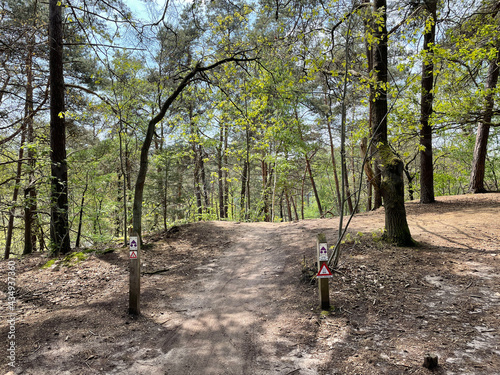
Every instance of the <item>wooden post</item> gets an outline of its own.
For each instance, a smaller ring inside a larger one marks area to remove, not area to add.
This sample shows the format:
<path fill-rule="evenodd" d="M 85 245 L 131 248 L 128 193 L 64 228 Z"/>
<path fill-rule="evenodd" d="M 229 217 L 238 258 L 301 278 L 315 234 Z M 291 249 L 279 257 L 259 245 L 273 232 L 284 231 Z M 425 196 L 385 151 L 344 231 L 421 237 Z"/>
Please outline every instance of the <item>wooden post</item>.
<path fill-rule="evenodd" d="M 321 309 L 326 310 L 330 310 L 329 287 L 329 282 L 327 277 L 318 277 L 319 294 L 320 304 Z M 327 266 L 328 258 L 327 253 L 328 245 L 326 240 L 326 236 L 322 233 L 317 235 L 318 268 L 318 274 L 323 266 L 323 265 Z"/>
<path fill-rule="evenodd" d="M 129 265 L 130 274 L 129 281 L 130 281 L 129 288 L 129 314 L 134 315 L 140 315 L 140 241 L 138 236 L 135 233 L 130 236 Z"/>

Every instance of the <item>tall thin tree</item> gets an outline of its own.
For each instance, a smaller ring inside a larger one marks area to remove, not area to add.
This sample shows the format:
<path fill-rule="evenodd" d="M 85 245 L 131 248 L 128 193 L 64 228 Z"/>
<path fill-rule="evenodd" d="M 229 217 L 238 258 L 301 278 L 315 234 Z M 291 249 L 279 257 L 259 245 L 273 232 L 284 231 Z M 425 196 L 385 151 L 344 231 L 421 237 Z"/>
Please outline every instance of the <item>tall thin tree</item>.
<path fill-rule="evenodd" d="M 63 39 L 62 2 L 57 0 L 49 0 L 49 46 L 50 50 L 49 57 L 50 87 L 50 134 L 51 156 L 51 220 L 50 227 L 51 249 L 53 255 L 65 254 L 71 251 L 69 231 L 68 208 L 68 178 L 66 154 L 66 142 L 65 103 L 63 64 Z"/>
<path fill-rule="evenodd" d="M 427 9 L 428 17 L 425 27 L 424 40 L 424 57 L 422 65 L 421 92 L 421 96 L 420 135 L 420 144 L 421 148 L 420 155 L 420 199 L 421 203 L 433 203 L 435 200 L 434 193 L 433 160 L 432 135 L 433 130 L 429 120 L 433 110 L 433 89 L 434 81 L 433 46 L 435 41 L 437 6 L 437 0 L 426 0 L 424 3 Z"/>

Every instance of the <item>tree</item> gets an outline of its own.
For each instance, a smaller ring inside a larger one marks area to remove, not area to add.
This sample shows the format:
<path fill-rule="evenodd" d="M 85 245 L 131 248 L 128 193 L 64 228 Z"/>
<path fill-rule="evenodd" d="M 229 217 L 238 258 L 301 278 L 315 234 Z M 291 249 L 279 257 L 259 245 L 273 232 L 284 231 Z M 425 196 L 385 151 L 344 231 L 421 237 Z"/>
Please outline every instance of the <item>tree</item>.
<path fill-rule="evenodd" d="M 376 160 L 382 175 L 381 184 L 381 189 L 385 213 L 385 235 L 388 240 L 402 246 L 414 245 L 406 218 L 404 200 L 403 162 L 393 153 L 388 143 L 387 132 L 387 117 L 388 113 L 387 96 L 388 77 L 387 70 L 387 45 L 388 39 L 386 23 L 387 19 L 387 7 L 386 0 L 374 0 L 374 25 L 373 36 L 376 41 L 373 53 L 373 66 L 375 74 L 375 85 L 373 126 L 372 131 L 374 143 L 377 148 Z"/>
<path fill-rule="evenodd" d="M 66 154 L 65 94 L 63 60 L 62 2 L 55 0 L 49 0 L 49 44 L 50 50 L 49 59 L 50 81 L 50 133 L 51 155 L 51 218 L 50 231 L 52 251 L 53 255 L 65 254 L 71 251 L 69 230 L 68 207 L 68 174 Z"/>
<path fill-rule="evenodd" d="M 149 151 L 155 130 L 156 125 L 162 120 L 173 103 L 181 93 L 194 79 L 199 74 L 204 73 L 216 68 L 221 65 L 232 62 L 241 62 L 254 60 L 243 57 L 239 57 L 237 55 L 222 59 L 208 66 L 202 66 L 199 61 L 184 77 L 167 99 L 163 103 L 159 113 L 150 120 L 147 127 L 146 135 L 141 148 L 140 160 L 140 164 L 135 186 L 133 209 L 133 232 L 141 236 L 142 226 L 142 214 L 144 187 L 147 174 L 149 155 Z"/>
<path fill-rule="evenodd" d="M 488 71 L 487 80 L 485 87 L 486 93 L 484 108 L 482 117 L 478 126 L 472 164 L 470 179 L 469 191 L 473 193 L 485 193 L 484 181 L 488 139 L 493 115 L 494 103 L 494 91 L 498 83 L 500 56 L 500 45 L 497 44 L 497 50 L 496 55 L 490 62 Z"/>
<path fill-rule="evenodd" d="M 421 92 L 420 137 L 420 144 L 421 148 L 420 155 L 420 199 L 421 203 L 432 203 L 435 201 L 434 194 L 432 136 L 433 129 L 429 122 L 432 111 L 433 94 L 434 76 L 433 72 L 434 68 L 434 64 L 433 60 L 434 56 L 433 51 L 435 40 L 437 9 L 437 0 L 425 0 L 424 4 L 429 15 L 426 21 L 424 37 L 424 56 L 422 64 Z"/>
<path fill-rule="evenodd" d="M 494 107 L 495 90 L 497 86 L 499 75 L 500 53 L 500 36 L 495 34 L 490 42 L 489 46 L 493 55 L 489 63 L 489 67 L 486 79 L 485 90 L 484 108 L 480 122 L 478 126 L 475 145 L 473 155 L 473 159 L 470 178 L 469 191 L 473 193 L 482 193 L 486 192 L 484 185 L 485 167 L 487 152 L 487 147 Z M 490 16 L 494 22 L 500 9 L 500 4 L 496 2 Z"/>

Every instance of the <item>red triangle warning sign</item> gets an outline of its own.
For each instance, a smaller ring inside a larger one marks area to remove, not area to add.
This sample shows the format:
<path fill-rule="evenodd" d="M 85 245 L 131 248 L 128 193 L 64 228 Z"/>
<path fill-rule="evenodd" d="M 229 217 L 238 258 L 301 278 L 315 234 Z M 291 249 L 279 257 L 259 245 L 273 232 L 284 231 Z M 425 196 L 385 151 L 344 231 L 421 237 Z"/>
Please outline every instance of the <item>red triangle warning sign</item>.
<path fill-rule="evenodd" d="M 132 259 L 137 259 L 137 251 L 130 251 L 129 258 Z"/>
<path fill-rule="evenodd" d="M 333 277 L 333 275 L 326 263 L 323 263 L 317 275 L 317 278 L 329 278 Z"/>

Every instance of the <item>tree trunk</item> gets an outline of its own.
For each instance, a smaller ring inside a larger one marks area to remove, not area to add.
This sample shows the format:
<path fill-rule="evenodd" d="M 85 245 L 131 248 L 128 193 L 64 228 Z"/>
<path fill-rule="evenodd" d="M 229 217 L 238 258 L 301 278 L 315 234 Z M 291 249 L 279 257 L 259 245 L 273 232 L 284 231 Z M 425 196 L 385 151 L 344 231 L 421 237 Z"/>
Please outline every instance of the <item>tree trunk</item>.
<path fill-rule="evenodd" d="M 410 201 L 414 200 L 414 192 L 415 192 L 414 188 L 413 181 L 415 177 L 415 173 L 412 174 L 410 170 L 410 163 L 415 159 L 413 159 L 405 165 L 404 166 L 404 173 L 407 179 L 408 185 L 408 189 L 409 197 Z"/>
<path fill-rule="evenodd" d="M 339 180 L 336 165 L 335 153 L 333 137 L 332 133 L 331 124 L 329 120 L 327 118 L 328 135 L 329 133 L 330 148 L 332 164 L 336 191 L 338 206 L 338 210 L 340 210 L 341 204 L 341 199 Z"/>
<path fill-rule="evenodd" d="M 299 217 L 296 205 L 292 195 L 291 197 L 290 195 L 290 199 L 294 212 L 296 221 L 299 221 Z"/>
<path fill-rule="evenodd" d="M 432 203 L 435 201 L 433 179 L 433 160 L 432 137 L 432 127 L 428 122 L 433 110 L 433 84 L 434 80 L 433 67 L 433 45 L 435 41 L 435 27 L 437 7 L 437 0 L 426 0 L 425 2 L 432 24 L 430 28 L 426 27 L 426 31 L 424 35 L 424 51 L 425 55 L 422 67 L 421 91 L 420 144 L 421 148 L 420 155 L 420 203 Z"/>
<path fill-rule="evenodd" d="M 343 177 L 344 175 L 344 183 L 346 194 L 349 212 L 352 216 L 354 209 L 351 196 L 349 182 L 347 165 L 344 157 L 343 163 L 344 172 Z"/>
<path fill-rule="evenodd" d="M 193 139 L 192 144 L 192 148 L 194 159 L 193 164 L 194 162 L 194 170 L 193 168 L 194 174 L 193 178 L 195 197 L 196 197 L 197 211 L 197 216 L 198 214 L 197 220 L 202 220 L 203 210 L 202 202 L 201 179 L 200 160 L 200 156 L 198 152 L 198 148 L 195 140 L 194 139 L 194 130 L 192 130 L 192 135 Z"/>
<path fill-rule="evenodd" d="M 367 177 L 367 191 L 368 189 L 367 197 L 367 201 L 366 210 L 367 212 L 371 211 L 372 207 L 372 197 L 373 187 L 370 180 Z"/>
<path fill-rule="evenodd" d="M 323 215 L 323 212 L 320 199 L 319 196 L 316 186 L 314 178 L 312 172 L 308 155 L 306 154 L 308 153 L 305 154 L 306 166 L 310 179 L 313 190 L 317 204 L 320 217 L 324 216 Z"/>
<path fill-rule="evenodd" d="M 372 155 L 376 155 L 377 151 L 376 145 L 373 141 L 370 151 L 371 155 L 366 159 L 365 167 L 365 171 L 373 188 L 373 210 L 377 209 L 382 206 L 382 198 L 380 186 L 381 184 L 381 173 L 376 162 L 374 163 L 372 169 Z M 374 124 L 375 122 L 375 107 L 374 103 L 375 99 L 375 88 L 373 83 L 369 83 L 369 108 L 368 119 L 370 134 L 373 138 L 373 132 L 376 127 Z M 375 44 L 369 45 L 367 38 L 365 46 L 367 55 L 368 75 L 369 77 L 373 77 L 376 73 L 374 70 L 374 62 Z M 373 18 L 368 17 L 365 22 L 365 31 L 368 33 L 375 28 Z M 369 151 L 366 149 L 365 154 Z M 371 172 L 370 176 L 367 172 Z M 369 205 L 371 208 L 371 201 Z"/>
<path fill-rule="evenodd" d="M 4 255 L 4 259 L 9 259 L 11 251 L 14 223 L 16 208 L 17 201 L 20 187 L 22 167 L 22 162 L 24 151 L 26 132 L 26 119 L 22 126 L 21 139 L 20 150 L 19 148 L 18 157 L 16 175 L 14 188 L 12 200 L 12 205 L 9 211 L 9 217 L 7 230 L 6 237 L 6 242 Z"/>
<path fill-rule="evenodd" d="M 280 217 L 283 222 L 284 220 L 284 215 L 283 206 L 283 202 L 284 190 L 283 190 L 280 195 L 279 199 L 280 211 Z"/>
<path fill-rule="evenodd" d="M 305 218 L 304 210 L 305 206 L 305 184 L 307 172 L 307 165 L 306 168 L 304 170 L 302 178 L 301 191 L 301 217 L 303 221 Z"/>
<path fill-rule="evenodd" d="M 223 159 L 223 155 L 224 151 L 223 147 L 224 143 L 224 125 L 221 123 L 219 133 L 219 144 L 217 148 L 217 162 L 218 184 L 218 192 L 219 214 L 219 219 L 223 219 L 226 218 L 224 202 L 224 182 Z"/>
<path fill-rule="evenodd" d="M 240 208 L 241 210 L 241 217 L 245 220 L 249 220 L 250 200 L 250 131 L 247 126 L 246 132 L 245 143 L 246 143 L 245 150 L 245 158 L 244 162 L 242 180 Z"/>
<path fill-rule="evenodd" d="M 116 194 L 117 206 L 115 209 L 115 229 L 114 233 L 115 237 L 119 237 L 121 233 L 122 222 L 120 213 L 120 209 L 122 206 L 122 198 L 123 200 L 122 193 L 122 174 L 121 169 L 119 166 L 116 171 L 117 175 L 117 182 L 116 189 L 117 187 Z"/>
<path fill-rule="evenodd" d="M 250 141 L 251 135 L 249 130 L 247 127 L 246 140 L 246 161 L 245 159 L 246 167 L 246 191 L 245 210 L 246 214 L 245 215 L 245 219 L 249 221 L 250 215 L 251 200 L 250 189 L 250 178 L 251 174 L 250 167 Z"/>
<path fill-rule="evenodd" d="M 271 221 L 274 222 L 275 216 L 275 207 L 276 191 L 277 179 L 276 162 L 275 162 L 273 167 L 274 171 L 273 178 L 272 198 L 271 207 Z"/>
<path fill-rule="evenodd" d="M 35 218 L 37 206 L 37 197 L 35 185 L 35 172 L 36 162 L 33 148 L 34 138 L 34 130 L 33 126 L 34 118 L 33 91 L 33 74 L 32 70 L 33 62 L 33 52 L 35 40 L 32 35 L 27 42 L 28 46 L 26 64 L 26 74 L 27 78 L 26 91 L 26 127 L 28 148 L 27 155 L 29 169 L 28 186 L 25 192 L 25 214 L 24 218 L 25 224 L 25 237 L 23 255 L 31 254 L 36 248 L 36 244 L 37 238 L 36 233 L 33 229 L 33 226 L 36 221 Z"/>
<path fill-rule="evenodd" d="M 270 198 L 272 189 L 272 185 L 274 177 L 274 167 L 269 163 L 264 162 L 264 166 L 266 178 L 265 179 L 265 184 L 263 184 L 263 198 L 264 204 L 263 211 L 265 215 L 265 221 L 270 223 L 272 218 L 271 209 L 272 205 L 270 202 Z"/>
<path fill-rule="evenodd" d="M 124 245 L 127 246 L 128 242 L 128 201 L 127 189 L 130 183 L 130 172 L 128 166 L 129 161 L 127 141 L 123 142 L 123 134 L 127 135 L 126 129 L 123 129 L 123 123 L 120 118 L 119 144 L 120 168 L 121 174 L 123 177 L 123 182 L 121 188 L 122 192 L 123 212 L 123 223 Z"/>
<path fill-rule="evenodd" d="M 377 91 L 375 95 L 374 107 L 373 130 L 374 144 L 377 148 L 377 163 L 382 173 L 381 186 L 382 195 L 385 211 L 385 228 L 387 240 L 401 246 L 408 246 L 413 244 L 406 218 L 406 212 L 404 202 L 403 162 L 395 156 L 388 144 L 387 133 L 387 114 L 388 110 L 387 101 L 387 40 L 386 17 L 386 0 L 374 0 L 374 10 L 379 13 L 378 22 L 375 28 L 374 37 L 378 41 L 374 48 L 373 60 Z"/>
<path fill-rule="evenodd" d="M 164 171 L 165 171 L 164 178 L 164 184 L 162 200 L 163 222 L 163 231 L 167 231 L 168 227 L 167 223 L 168 209 L 168 195 L 169 181 L 170 161 L 167 161 Z"/>
<path fill-rule="evenodd" d="M 478 126 L 472 164 L 469 188 L 469 192 L 474 193 L 485 193 L 486 191 L 484 186 L 485 168 L 487 152 L 487 146 L 494 104 L 494 90 L 498 83 L 499 71 L 499 54 L 498 51 L 496 57 L 490 61 L 486 85 L 486 95 L 484 109 L 482 119 Z"/>
<path fill-rule="evenodd" d="M 27 255 L 33 253 L 35 249 L 37 237 L 33 229 L 34 219 L 34 214 L 36 207 L 33 209 L 34 206 L 32 202 L 35 201 L 36 203 L 36 194 L 34 199 L 32 192 L 35 190 L 34 186 L 29 186 L 25 191 L 25 198 L 26 204 L 24 213 L 25 217 L 24 246 L 23 255 Z"/>
<path fill-rule="evenodd" d="M 223 160 L 223 172 L 224 194 L 224 218 L 229 218 L 229 185 L 228 176 L 229 178 L 228 171 L 228 157 L 227 153 L 228 145 L 228 128 L 226 125 L 224 128 L 224 137 Z"/>
<path fill-rule="evenodd" d="M 356 180 L 355 160 L 354 155 L 354 147 L 355 146 L 351 145 L 351 152 L 352 158 L 351 156 L 352 185 L 355 192 L 356 192 L 357 181 Z M 353 208 L 351 212 L 351 215 L 356 209 L 356 213 L 359 212 L 357 205 L 355 206 L 352 201 L 353 197 L 355 197 L 356 193 L 352 194 L 351 194 L 349 190 L 347 191 L 348 195 L 348 205 L 352 207 Z"/>
<path fill-rule="evenodd" d="M 365 160 L 364 166 L 364 170 L 367 177 L 367 180 L 369 184 L 368 188 L 369 188 L 368 196 L 367 211 L 370 211 L 372 208 L 372 187 L 375 192 L 375 196 L 381 197 L 380 188 L 380 184 L 376 182 L 376 178 L 375 173 L 372 168 L 370 161 L 371 157 L 367 155 L 368 150 L 367 139 L 363 138 L 360 145 L 362 158 Z M 379 206 L 373 208 L 375 209 L 381 206 Z"/>
<path fill-rule="evenodd" d="M 383 172 L 381 188 L 385 212 L 385 235 L 387 240 L 400 246 L 410 246 L 414 245 L 407 222 L 404 201 L 403 162 L 397 157 L 394 154 L 387 145 L 380 146 L 379 152 L 381 156 L 379 160 L 383 163 L 382 173 Z"/>
<path fill-rule="evenodd" d="M 78 248 L 80 247 L 80 242 L 82 230 L 83 218 L 84 207 L 85 199 L 85 195 L 88 188 L 88 171 L 86 177 L 86 182 L 85 187 L 82 193 L 80 209 L 77 236 L 75 243 L 75 247 Z"/>
<path fill-rule="evenodd" d="M 291 209 L 291 205 L 289 197 L 288 192 L 289 191 L 285 190 L 285 196 L 287 208 L 288 221 L 293 221 L 292 213 Z"/>
<path fill-rule="evenodd" d="M 243 163 L 243 167 L 241 184 L 240 203 L 240 215 L 242 219 L 246 217 L 246 196 L 247 178 L 248 168 L 246 160 Z"/>
<path fill-rule="evenodd" d="M 268 184 L 269 174 L 268 169 L 268 165 L 264 159 L 261 162 L 262 175 L 263 193 L 263 206 L 264 220 L 267 222 L 271 221 L 270 220 L 269 210 L 268 193 L 268 188 L 269 188 Z"/>
<path fill-rule="evenodd" d="M 205 211 L 208 212 L 209 210 L 210 204 L 208 190 L 208 186 L 206 178 L 205 166 L 204 159 L 205 153 L 204 153 L 202 145 L 201 144 L 197 146 L 198 152 L 198 158 L 200 173 L 201 183 L 201 187 L 203 195 L 205 207 Z"/>
<path fill-rule="evenodd" d="M 49 0 L 49 47 L 50 51 L 49 58 L 50 84 L 50 134 L 51 156 L 51 221 L 50 225 L 51 251 L 54 256 L 71 252 L 69 231 L 68 208 L 68 179 L 66 153 L 65 116 L 65 93 L 63 67 L 63 42 L 62 19 L 62 5 L 60 1 Z"/>

